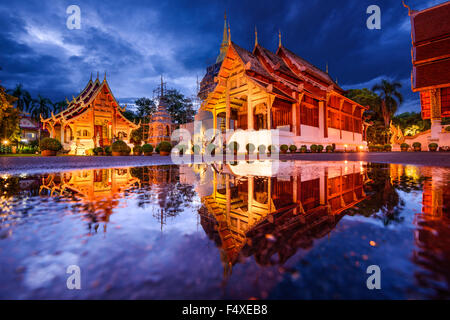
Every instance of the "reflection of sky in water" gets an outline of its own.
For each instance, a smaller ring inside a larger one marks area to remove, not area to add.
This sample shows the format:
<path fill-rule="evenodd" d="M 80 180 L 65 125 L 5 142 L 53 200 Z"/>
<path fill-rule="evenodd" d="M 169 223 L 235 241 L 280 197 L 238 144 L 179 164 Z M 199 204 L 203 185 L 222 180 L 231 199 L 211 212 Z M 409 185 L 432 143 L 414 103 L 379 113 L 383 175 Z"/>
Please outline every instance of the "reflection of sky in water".
<path fill-rule="evenodd" d="M 248 167 L 202 166 L 136 168 L 128 170 L 86 170 L 68 174 L 3 176 L 0 181 L 1 200 L 0 231 L 0 298 L 207 298 L 345 298 L 356 299 L 409 298 L 449 298 L 450 236 L 448 182 L 450 173 L 445 169 L 391 165 L 369 165 L 357 163 L 296 163 L 270 178 L 262 176 L 253 178 L 236 173 Z M 67 291 L 65 268 L 72 264 L 80 265 L 82 272 L 82 291 Z M 366 267 L 372 264 L 380 265 L 382 272 L 382 291 L 369 291 L 366 287 Z M 265 207 L 256 200 L 273 199 Z M 219 191 L 214 201 L 214 182 Z"/>

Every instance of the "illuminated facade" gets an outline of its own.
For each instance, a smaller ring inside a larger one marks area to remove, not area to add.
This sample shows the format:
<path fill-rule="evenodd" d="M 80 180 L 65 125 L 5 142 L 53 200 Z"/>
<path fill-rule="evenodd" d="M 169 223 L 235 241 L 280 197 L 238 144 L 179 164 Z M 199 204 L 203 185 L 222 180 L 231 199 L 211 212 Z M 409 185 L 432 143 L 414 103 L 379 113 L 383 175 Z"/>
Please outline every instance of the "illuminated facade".
<path fill-rule="evenodd" d="M 102 147 L 110 145 L 116 140 L 122 140 L 129 144 L 130 132 L 140 126 L 125 118 L 122 113 L 126 110 L 121 107 L 114 97 L 105 76 L 104 81 L 99 81 L 98 76 L 95 81 L 90 80 L 86 86 L 79 95 L 69 102 L 67 108 L 56 115 L 52 114 L 51 118 L 45 119 L 41 118 L 44 128 L 50 132 L 50 136 L 59 140 L 65 150 L 69 150 L 69 154 L 84 155 L 88 149 L 100 146 Z"/>
<path fill-rule="evenodd" d="M 446 132 L 441 123 L 442 118 L 450 117 L 450 25 L 448 22 L 450 14 L 450 2 L 446 2 L 420 11 L 411 10 L 408 6 L 411 23 L 411 29 L 412 49 L 411 51 L 413 67 L 411 76 L 412 86 L 412 91 L 420 93 L 420 100 L 423 119 L 431 119 L 431 130 L 427 132 L 427 137 L 426 142 L 435 142 L 442 146 L 450 146 L 450 132 Z"/>
<path fill-rule="evenodd" d="M 220 68 L 214 76 L 214 84 L 211 83 L 212 74 L 207 73 L 203 80 L 199 96 L 204 98 L 200 111 L 209 111 L 212 115 L 212 128 L 225 132 L 229 129 L 243 129 L 245 133 L 238 136 L 226 135 L 225 139 L 227 143 L 236 140 L 239 144 L 241 152 L 245 152 L 245 144 L 250 143 L 257 145 L 276 144 L 273 129 L 279 129 L 278 144 L 295 144 L 296 146 L 317 144 L 328 145 L 335 144 L 337 150 L 360 150 L 365 148 L 363 113 L 367 108 L 345 97 L 344 92 L 331 78 L 328 73 L 319 69 L 283 46 L 281 40 L 281 34 L 277 52 L 273 53 L 260 45 L 255 31 L 255 44 L 252 53 L 232 42 L 228 33 L 224 30 L 224 39 L 218 61 Z M 224 45 L 225 40 L 229 45 Z"/>

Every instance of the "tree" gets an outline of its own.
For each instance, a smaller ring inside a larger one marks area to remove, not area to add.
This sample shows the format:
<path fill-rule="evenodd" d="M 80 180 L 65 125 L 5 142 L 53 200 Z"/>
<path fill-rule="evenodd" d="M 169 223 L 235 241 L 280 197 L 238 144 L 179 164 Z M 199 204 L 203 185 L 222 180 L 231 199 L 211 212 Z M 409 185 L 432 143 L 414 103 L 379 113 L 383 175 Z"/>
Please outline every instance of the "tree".
<path fill-rule="evenodd" d="M 56 114 L 61 112 L 62 111 L 67 108 L 67 102 L 65 101 L 61 101 L 59 102 L 51 103 L 53 108 L 54 113 Z"/>
<path fill-rule="evenodd" d="M 167 104 L 168 111 L 171 116 L 174 123 L 179 124 L 186 123 L 194 121 L 195 110 L 191 99 L 186 97 L 176 89 L 169 89 L 166 94 L 165 92 L 164 99 Z"/>
<path fill-rule="evenodd" d="M 7 90 L 8 93 L 17 98 L 15 105 L 20 112 L 30 111 L 32 100 L 31 96 L 29 92 L 23 89 L 23 85 L 21 84 L 17 84 L 15 88 L 12 90 Z"/>
<path fill-rule="evenodd" d="M 124 117 L 130 121 L 135 122 L 135 121 L 137 117 L 135 113 L 133 111 L 129 110 L 125 110 L 122 114 Z"/>
<path fill-rule="evenodd" d="M 412 136 L 416 134 L 431 129 L 431 122 L 429 119 L 423 120 L 420 113 L 412 112 L 405 112 L 396 116 L 392 117 L 392 123 L 400 128 L 403 132 L 405 136 Z"/>
<path fill-rule="evenodd" d="M 373 86 L 372 91 L 378 92 L 381 100 L 381 112 L 385 127 L 388 128 L 390 127 L 391 119 L 397 111 L 399 105 L 403 104 L 403 98 L 402 94 L 398 90 L 403 86 L 398 82 L 391 82 L 383 79 L 380 83 Z"/>
<path fill-rule="evenodd" d="M 39 94 L 37 99 L 33 100 L 31 112 L 31 116 L 34 120 L 38 121 L 40 120 L 40 116 L 41 114 L 43 118 L 48 118 L 50 115 L 50 106 L 52 105 L 51 101 L 47 98 L 43 97 Z"/>
<path fill-rule="evenodd" d="M 137 109 L 136 116 L 140 119 L 144 120 L 146 117 L 150 117 L 156 110 L 156 106 L 153 100 L 150 99 L 145 97 L 143 97 L 136 100 L 135 101 L 136 106 L 137 104 Z"/>
<path fill-rule="evenodd" d="M 19 141 L 20 137 L 20 129 L 19 125 L 20 119 L 20 111 L 18 108 L 14 108 L 13 103 L 17 102 L 17 98 L 7 94 L 5 88 L 0 86 L 0 124 L 2 139 L 6 139 L 10 141 L 15 142 Z"/>

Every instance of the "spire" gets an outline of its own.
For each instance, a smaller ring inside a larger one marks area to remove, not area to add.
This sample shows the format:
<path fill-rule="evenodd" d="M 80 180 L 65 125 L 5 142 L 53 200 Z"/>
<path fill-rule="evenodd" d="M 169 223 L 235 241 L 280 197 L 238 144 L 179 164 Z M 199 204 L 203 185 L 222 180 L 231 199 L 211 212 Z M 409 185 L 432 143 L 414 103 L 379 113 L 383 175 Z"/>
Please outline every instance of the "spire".
<path fill-rule="evenodd" d="M 255 48 L 258 44 L 258 37 L 256 24 L 255 26 Z"/>
<path fill-rule="evenodd" d="M 282 47 L 281 32 L 281 30 L 279 30 L 279 47 Z"/>
<path fill-rule="evenodd" d="M 96 78 L 98 81 L 99 77 L 99 72 L 97 70 L 97 78 Z"/>
<path fill-rule="evenodd" d="M 161 98 L 165 95 L 164 94 L 163 81 L 163 77 L 161 73 L 161 94 L 160 92 Z"/>
<path fill-rule="evenodd" d="M 91 71 L 90 77 L 90 81 L 92 81 L 92 73 Z"/>
<path fill-rule="evenodd" d="M 104 73 L 104 81 L 106 81 L 106 70 Z"/>
<path fill-rule="evenodd" d="M 224 16 L 224 20 L 223 39 L 220 48 L 220 53 L 216 60 L 216 63 L 218 63 L 224 60 L 228 46 L 229 42 L 228 40 L 227 25 L 227 19 L 226 12 L 225 12 Z"/>
<path fill-rule="evenodd" d="M 328 61 L 326 64 L 326 73 L 328 74 L 329 73 L 328 70 Z"/>
<path fill-rule="evenodd" d="M 230 25 L 228 22 L 228 44 L 231 44 L 231 36 Z"/>

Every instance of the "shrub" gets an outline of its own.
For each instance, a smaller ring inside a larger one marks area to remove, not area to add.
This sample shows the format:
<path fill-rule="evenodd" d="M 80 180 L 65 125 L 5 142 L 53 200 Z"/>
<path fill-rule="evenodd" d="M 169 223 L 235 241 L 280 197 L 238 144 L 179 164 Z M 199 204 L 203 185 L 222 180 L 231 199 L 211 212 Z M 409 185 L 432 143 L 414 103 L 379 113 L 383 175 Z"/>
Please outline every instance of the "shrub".
<path fill-rule="evenodd" d="M 101 147 L 97 147 L 93 149 L 93 153 L 96 155 L 100 154 L 98 153 L 103 153 L 104 151 L 105 150 Z"/>
<path fill-rule="evenodd" d="M 307 152 L 307 146 L 306 145 L 302 145 L 300 149 L 301 152 Z"/>
<path fill-rule="evenodd" d="M 324 146 L 322 145 L 318 145 L 317 147 L 317 151 L 319 152 L 323 152 L 322 151 L 324 148 Z"/>
<path fill-rule="evenodd" d="M 191 151 L 195 154 L 199 154 L 201 149 L 199 145 L 193 145 L 191 149 Z"/>
<path fill-rule="evenodd" d="M 172 147 L 171 143 L 170 143 L 166 141 L 161 141 L 163 142 L 160 142 L 158 146 L 159 152 L 171 152 L 172 148 Z"/>
<path fill-rule="evenodd" d="M 288 145 L 284 144 L 280 146 L 280 151 L 285 152 L 287 152 L 288 148 L 289 149 Z"/>
<path fill-rule="evenodd" d="M 237 153 L 238 149 L 239 151 L 239 146 L 238 142 L 234 141 L 233 141 L 229 144 L 228 145 L 228 149 L 232 152 Z"/>
<path fill-rule="evenodd" d="M 412 146 L 414 147 L 412 148 L 420 148 L 421 147 L 421 143 L 419 142 L 414 142 Z"/>
<path fill-rule="evenodd" d="M 271 153 L 276 153 L 277 151 L 277 149 L 275 145 L 269 145 L 267 149 L 268 152 Z"/>
<path fill-rule="evenodd" d="M 140 145 L 142 141 L 143 137 L 143 130 L 141 126 L 139 129 L 132 130 L 130 134 L 130 142 L 134 145 Z"/>
<path fill-rule="evenodd" d="M 138 145 L 133 148 L 133 153 L 136 153 L 141 154 L 143 151 L 143 147 L 142 147 Z"/>
<path fill-rule="evenodd" d="M 428 146 L 430 150 L 437 150 L 438 146 L 438 144 L 436 143 L 430 143 Z"/>
<path fill-rule="evenodd" d="M 263 154 L 266 152 L 266 147 L 265 145 L 261 145 L 259 146 L 258 147 L 258 153 Z"/>
<path fill-rule="evenodd" d="M 155 148 L 155 153 L 159 154 L 160 150 L 159 151 L 159 146 L 158 144 Z"/>
<path fill-rule="evenodd" d="M 153 145 L 149 144 L 144 144 L 142 147 L 142 151 L 145 153 L 152 153 L 154 148 L 153 149 Z"/>
<path fill-rule="evenodd" d="M 111 155 L 112 153 L 112 147 L 110 146 L 106 146 L 104 147 L 104 151 L 107 155 Z"/>
<path fill-rule="evenodd" d="M 403 143 L 399 146 L 403 149 L 409 149 L 410 147 L 410 145 L 406 143 Z"/>
<path fill-rule="evenodd" d="M 297 150 L 297 149 L 296 145 L 291 145 L 290 144 L 289 149 L 291 153 L 295 153 Z"/>
<path fill-rule="evenodd" d="M 331 145 L 327 145 L 326 148 L 327 153 L 329 151 L 334 151 L 333 148 L 333 146 Z"/>
<path fill-rule="evenodd" d="M 116 140 L 112 145 L 112 151 L 115 152 L 124 152 L 124 153 L 128 152 L 128 153 L 130 152 L 130 148 L 128 146 L 125 142 L 121 140 Z"/>
<path fill-rule="evenodd" d="M 445 127 L 445 131 L 448 132 L 450 132 L 450 126 L 446 126 L 448 127 Z"/>
<path fill-rule="evenodd" d="M 246 149 L 249 154 L 254 152 L 255 151 L 255 147 L 252 143 L 248 143 L 246 146 Z"/>
<path fill-rule="evenodd" d="M 312 144 L 310 147 L 311 152 L 316 152 L 318 150 L 318 146 L 316 144 Z"/>
<path fill-rule="evenodd" d="M 57 139 L 49 138 L 45 138 L 41 140 L 40 145 L 40 150 L 60 151 L 62 149 L 62 145 L 61 144 Z"/>
<path fill-rule="evenodd" d="M 387 151 L 391 151 L 392 150 L 392 146 L 389 144 L 385 144 L 383 147 L 384 150 Z"/>

